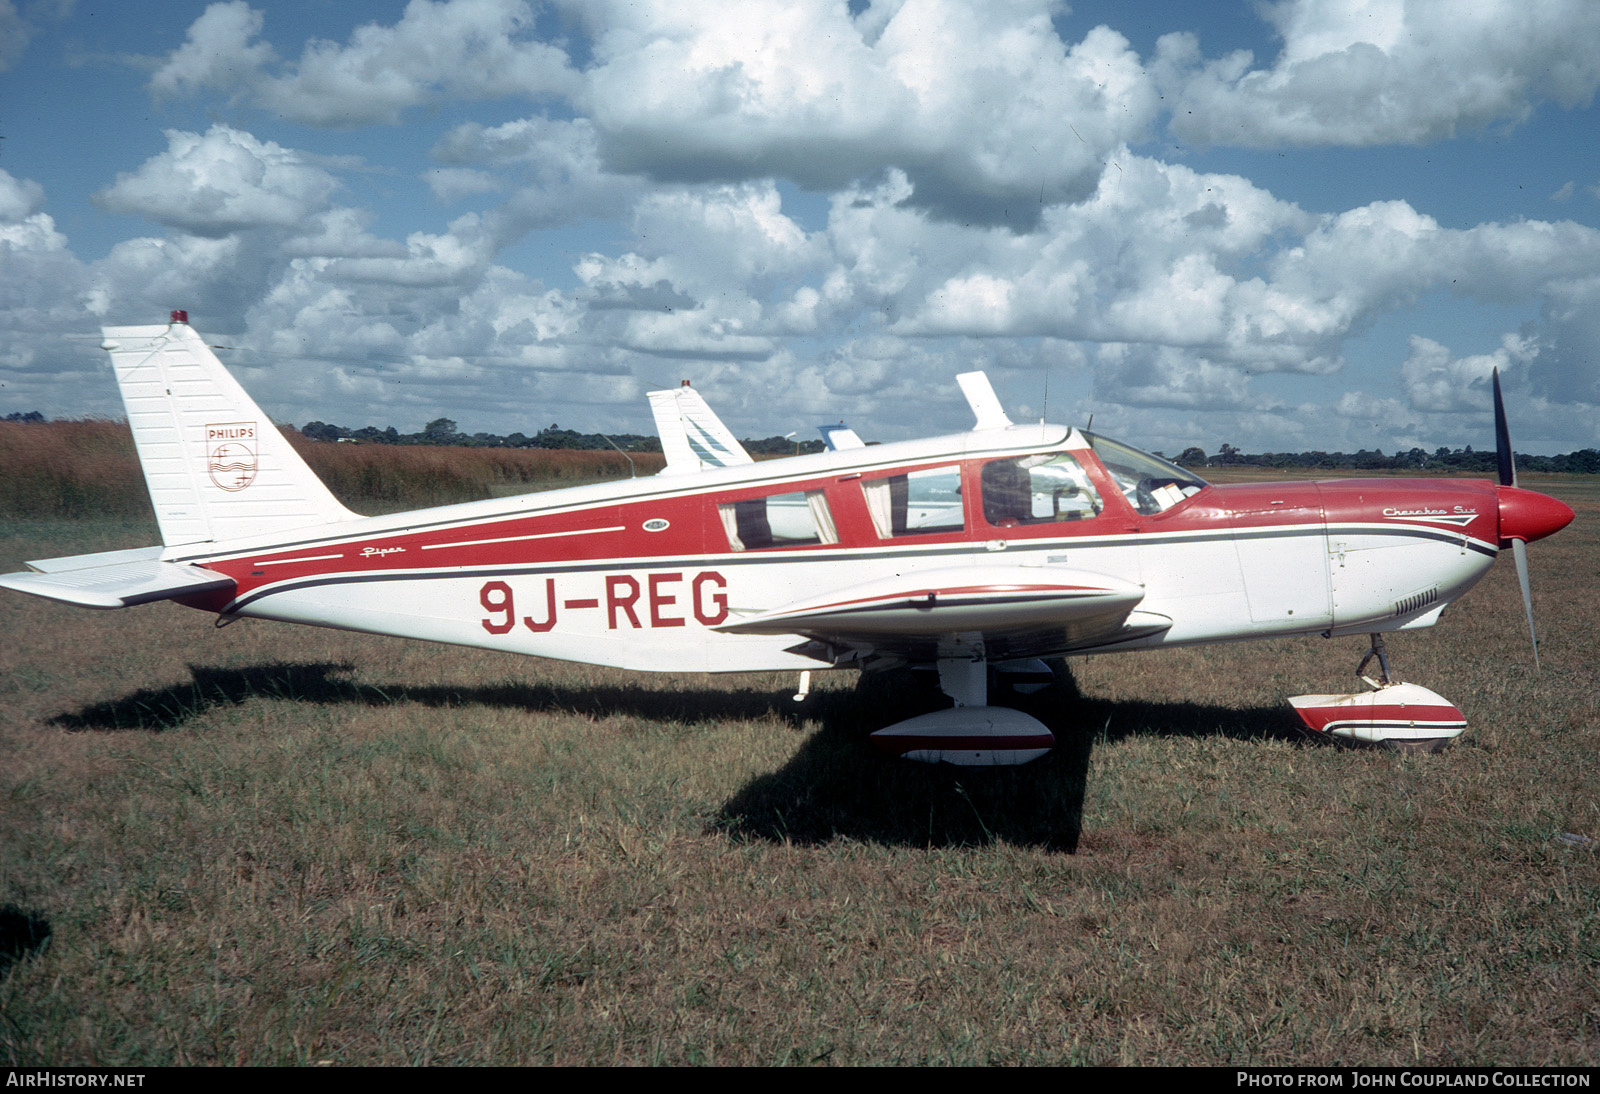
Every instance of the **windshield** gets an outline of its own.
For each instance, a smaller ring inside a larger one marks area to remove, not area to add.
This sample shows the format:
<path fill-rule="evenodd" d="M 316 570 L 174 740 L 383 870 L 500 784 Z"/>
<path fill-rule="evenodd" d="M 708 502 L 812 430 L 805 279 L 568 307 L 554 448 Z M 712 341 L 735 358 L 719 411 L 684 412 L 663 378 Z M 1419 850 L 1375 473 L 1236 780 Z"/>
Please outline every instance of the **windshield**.
<path fill-rule="evenodd" d="M 1146 515 L 1162 512 L 1204 488 L 1207 484 L 1204 480 L 1181 468 L 1162 459 L 1122 443 L 1086 432 L 1084 435 L 1120 490 L 1137 512 Z"/>

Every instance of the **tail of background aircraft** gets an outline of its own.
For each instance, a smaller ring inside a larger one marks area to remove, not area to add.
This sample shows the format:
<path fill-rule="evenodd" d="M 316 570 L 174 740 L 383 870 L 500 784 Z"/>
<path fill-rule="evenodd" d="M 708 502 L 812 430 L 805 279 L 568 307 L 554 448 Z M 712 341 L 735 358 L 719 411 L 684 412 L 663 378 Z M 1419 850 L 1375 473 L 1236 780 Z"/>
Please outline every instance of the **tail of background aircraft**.
<path fill-rule="evenodd" d="M 175 312 L 168 326 L 103 327 L 104 347 L 110 354 L 163 540 L 168 546 L 245 537 L 358 518 L 332 495 L 186 321 L 184 312 Z"/>
<path fill-rule="evenodd" d="M 710 408 L 703 398 L 686 383 L 681 387 L 647 393 L 667 463 L 662 474 L 670 475 L 690 473 L 711 468 L 753 463 L 752 459 L 725 425 Z"/>

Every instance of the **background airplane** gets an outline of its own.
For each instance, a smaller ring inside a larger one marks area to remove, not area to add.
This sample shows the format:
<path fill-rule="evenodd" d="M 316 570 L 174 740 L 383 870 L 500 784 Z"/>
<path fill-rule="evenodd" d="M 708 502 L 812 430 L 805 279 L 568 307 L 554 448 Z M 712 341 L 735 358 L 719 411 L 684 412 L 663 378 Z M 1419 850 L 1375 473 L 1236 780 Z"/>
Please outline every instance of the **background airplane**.
<path fill-rule="evenodd" d="M 1532 628 L 1525 544 L 1564 528 L 1574 514 L 1559 500 L 1518 488 L 1497 377 L 1494 390 L 1501 481 L 1392 478 L 1216 485 L 1140 450 L 1074 427 L 1012 423 L 981 372 L 958 377 L 977 422 L 970 433 L 867 447 L 849 429 L 828 429 L 828 452 L 756 463 L 690 387 L 649 393 L 668 466 L 658 476 L 367 518 L 339 504 L 177 311 L 169 324 L 103 330 L 160 527 L 161 546 L 28 562 L 30 571 L 0 576 L 0 586 L 90 608 L 117 608 L 168 598 L 229 620 L 246 616 L 408 637 L 649 671 L 799 670 L 803 697 L 814 668 L 930 667 L 954 707 L 893 724 L 873 736 L 885 751 L 918 759 L 970 764 L 1023 763 L 1051 747 L 1051 732 L 1033 716 L 988 703 L 990 668 L 1035 674 L 1049 657 L 1285 636 L 1368 634 L 1379 671 L 1367 692 L 1291 699 L 1311 730 L 1353 740 L 1434 748 L 1465 729 L 1463 713 L 1433 692 L 1390 675 L 1382 634 L 1431 625 L 1488 571 L 1501 548 L 1512 547 Z"/>

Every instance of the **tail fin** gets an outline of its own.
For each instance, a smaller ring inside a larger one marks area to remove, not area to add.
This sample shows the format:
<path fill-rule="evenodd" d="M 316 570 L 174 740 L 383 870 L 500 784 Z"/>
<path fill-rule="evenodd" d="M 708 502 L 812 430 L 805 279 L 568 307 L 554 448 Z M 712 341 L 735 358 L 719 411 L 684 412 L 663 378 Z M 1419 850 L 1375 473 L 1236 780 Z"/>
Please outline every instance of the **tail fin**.
<path fill-rule="evenodd" d="M 832 451 L 865 447 L 865 444 L 856 432 L 841 421 L 836 425 L 821 425 L 817 427 L 821 434 L 827 450 Z"/>
<path fill-rule="evenodd" d="M 103 327 L 103 348 L 109 351 L 164 542 L 167 546 L 244 537 L 354 519 L 355 515 L 337 501 L 191 327 L 176 314 L 168 326 Z"/>
<path fill-rule="evenodd" d="M 1013 425 L 998 398 L 986 374 L 981 371 L 957 374 L 956 380 L 976 418 L 975 430 L 980 431 L 1004 429 Z"/>
<path fill-rule="evenodd" d="M 668 464 L 661 474 L 670 475 L 691 473 L 712 468 L 753 463 L 752 459 L 700 395 L 686 384 L 680 387 L 647 393 Z"/>

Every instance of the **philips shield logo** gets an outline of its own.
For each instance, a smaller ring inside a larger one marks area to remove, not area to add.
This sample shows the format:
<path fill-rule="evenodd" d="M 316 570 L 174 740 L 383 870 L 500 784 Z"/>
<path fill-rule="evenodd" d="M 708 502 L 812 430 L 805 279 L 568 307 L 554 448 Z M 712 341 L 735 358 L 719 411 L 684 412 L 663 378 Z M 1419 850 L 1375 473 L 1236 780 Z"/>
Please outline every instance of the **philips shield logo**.
<path fill-rule="evenodd" d="M 258 468 L 256 425 L 253 421 L 231 423 L 209 424 L 205 426 L 208 470 L 213 484 L 226 491 L 235 492 L 243 490 L 255 480 Z"/>

